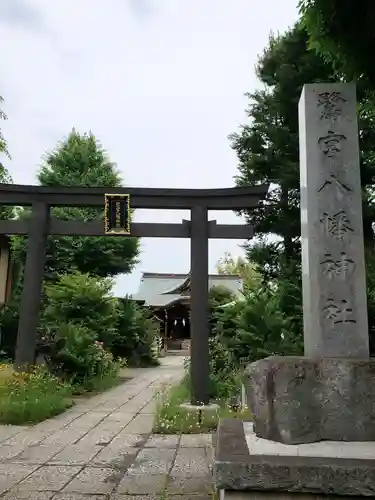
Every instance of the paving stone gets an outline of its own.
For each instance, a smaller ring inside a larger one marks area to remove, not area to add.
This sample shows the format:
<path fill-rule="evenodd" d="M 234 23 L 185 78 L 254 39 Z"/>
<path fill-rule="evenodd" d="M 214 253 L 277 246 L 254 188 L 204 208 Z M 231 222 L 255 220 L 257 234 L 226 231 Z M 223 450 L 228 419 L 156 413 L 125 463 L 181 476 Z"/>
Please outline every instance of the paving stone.
<path fill-rule="evenodd" d="M 0 462 L 3 462 L 14 458 L 18 455 L 24 450 L 24 446 L 8 445 L 4 444 L 0 446 Z"/>
<path fill-rule="evenodd" d="M 26 465 L 18 464 L 12 464 L 0 464 L 0 494 L 14 487 L 17 483 L 25 478 L 34 472 L 37 466 Z"/>
<path fill-rule="evenodd" d="M 151 433 L 154 425 L 155 417 L 152 415 L 138 415 L 125 427 L 126 433 L 131 434 L 144 434 Z"/>
<path fill-rule="evenodd" d="M 84 427 L 72 427 L 68 426 L 52 434 L 46 438 L 43 442 L 43 444 L 50 445 L 66 445 L 73 444 L 85 435 L 88 431 L 90 430 Z"/>
<path fill-rule="evenodd" d="M 66 447 L 59 453 L 54 456 L 49 462 L 51 464 L 58 465 L 85 465 L 89 463 L 103 448 L 102 446 L 84 446 L 79 444 L 77 445 L 70 445 Z"/>
<path fill-rule="evenodd" d="M 116 489 L 116 493 L 121 494 L 146 494 L 150 495 L 161 494 L 165 491 L 167 480 L 167 474 L 150 474 L 146 475 L 142 473 L 138 474 L 135 474 L 127 472 L 123 478 Z"/>
<path fill-rule="evenodd" d="M 160 495 L 121 495 L 115 494 L 110 496 L 110 500 L 161 500 L 164 498 Z M 181 498 L 177 500 L 185 500 L 182 496 Z M 169 500 L 169 496 L 168 499 Z"/>
<path fill-rule="evenodd" d="M 175 450 L 171 449 L 161 449 L 145 448 L 139 452 L 134 463 L 131 468 L 127 471 L 133 473 L 156 474 L 167 474 L 172 464 L 173 460 L 175 456 Z"/>
<path fill-rule="evenodd" d="M 36 430 L 32 428 L 23 431 L 15 435 L 6 441 L 4 444 L 9 445 L 22 446 L 25 448 L 29 446 L 38 444 L 45 440 L 47 436 L 51 435 L 51 431 L 47 430 Z"/>
<path fill-rule="evenodd" d="M 105 420 L 105 422 L 110 424 L 112 422 L 120 422 L 124 427 L 127 425 L 134 419 L 135 415 L 134 413 L 130 413 L 119 411 L 116 410 L 108 415 Z"/>
<path fill-rule="evenodd" d="M 55 492 L 51 491 L 41 492 L 31 491 L 24 491 L 20 490 L 16 487 L 1 497 L 1 500 L 51 500 Z"/>
<path fill-rule="evenodd" d="M 57 493 L 53 498 L 53 500 L 108 500 L 108 495 L 95 495 L 97 494 L 89 495 L 77 493 Z"/>
<path fill-rule="evenodd" d="M 16 426 L 0 425 L 0 442 L 6 441 L 7 440 L 20 432 L 24 431 L 26 427 Z"/>
<path fill-rule="evenodd" d="M 130 467 L 132 462 L 129 463 L 129 459 L 126 457 L 131 457 L 135 458 L 140 449 L 140 448 L 147 439 L 147 435 L 146 437 L 135 435 L 118 435 L 113 441 L 100 452 L 97 456 L 93 458 L 92 463 L 99 465 L 113 464 L 120 463 L 126 460 Z"/>
<path fill-rule="evenodd" d="M 172 476 L 183 476 L 187 477 L 203 475 L 207 474 L 209 472 L 207 455 L 204 448 L 180 448 L 177 453 L 176 459 L 171 473 Z"/>
<path fill-rule="evenodd" d="M 203 475 L 198 475 L 194 477 L 173 476 L 169 477 L 167 487 L 168 496 L 168 500 L 170 499 L 169 494 L 201 494 L 212 495 L 214 488 L 214 483 L 212 475 L 208 474 Z"/>
<path fill-rule="evenodd" d="M 103 421 L 81 438 L 78 442 L 83 445 L 85 444 L 98 445 L 102 445 L 104 446 L 110 443 L 120 432 L 125 426 L 120 422 L 116 421 L 106 422 L 108 421 Z"/>
<path fill-rule="evenodd" d="M 168 494 L 167 500 L 212 500 L 217 498 L 216 491 L 215 493 L 205 494 L 191 494 L 187 493 L 182 495 L 180 494 L 171 494 L 173 495 Z M 240 500 L 242 499 L 237 499 Z M 254 500 L 256 499 L 251 499 Z"/>
<path fill-rule="evenodd" d="M 115 488 L 120 481 L 123 475 L 124 474 L 112 468 L 104 468 L 86 467 L 64 488 L 62 492 L 69 492 L 103 494 L 108 494 Z"/>
<path fill-rule="evenodd" d="M 212 445 L 212 434 L 187 434 L 181 436 L 180 446 L 182 447 L 186 447 L 190 448 L 195 447 L 211 447 Z"/>
<path fill-rule="evenodd" d="M 139 450 L 134 451 L 134 447 L 132 450 L 121 454 L 113 455 L 106 461 L 98 462 L 100 463 L 94 462 L 90 463 L 89 465 L 95 466 L 108 467 L 112 468 L 124 474 L 134 465 Z"/>
<path fill-rule="evenodd" d="M 68 409 L 67 411 L 58 416 L 39 423 L 33 426 L 33 430 L 44 431 L 50 430 L 51 432 L 59 430 L 68 425 L 72 422 L 78 418 L 81 413 L 76 412 L 72 413 Z"/>
<path fill-rule="evenodd" d="M 176 435 L 157 435 L 153 434 L 155 435 L 151 435 L 147 442 L 143 445 L 147 448 L 177 448 L 179 441 L 180 436 Z"/>
<path fill-rule="evenodd" d="M 58 491 L 62 489 L 71 479 L 81 471 L 82 467 L 72 466 L 51 466 L 44 466 L 38 469 L 19 484 L 19 490 L 40 491 L 47 490 Z"/>
<path fill-rule="evenodd" d="M 45 445 L 33 445 L 28 447 L 18 456 L 12 462 L 23 462 L 37 464 L 43 464 L 49 461 L 52 457 L 58 453 L 61 448 L 55 445 Z"/>
<path fill-rule="evenodd" d="M 152 401 L 151 401 L 143 407 L 141 411 L 142 415 L 150 414 L 151 415 L 155 415 L 157 412 L 157 404 L 154 400 Z"/>

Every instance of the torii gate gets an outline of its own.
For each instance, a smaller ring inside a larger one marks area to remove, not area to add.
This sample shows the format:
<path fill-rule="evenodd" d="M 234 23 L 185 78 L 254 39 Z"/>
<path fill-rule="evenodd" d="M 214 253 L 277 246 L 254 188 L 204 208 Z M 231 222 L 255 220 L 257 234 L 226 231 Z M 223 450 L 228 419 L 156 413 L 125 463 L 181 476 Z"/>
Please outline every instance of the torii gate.
<path fill-rule="evenodd" d="M 28 245 L 20 307 L 15 364 L 19 366 L 34 364 L 44 271 L 48 235 L 79 236 L 111 236 L 190 238 L 191 242 L 191 370 L 192 387 L 191 404 L 209 404 L 209 373 L 208 274 L 208 238 L 225 239 L 249 239 L 253 237 L 253 227 L 249 225 L 222 225 L 208 219 L 208 210 L 239 210 L 257 207 L 268 191 L 268 185 L 215 189 L 116 188 L 116 194 L 106 195 L 109 188 L 101 187 L 50 187 L 26 185 L 0 184 L 0 205 L 32 206 L 30 219 L 0 221 L 0 235 L 9 234 L 28 235 Z M 159 223 L 130 223 L 130 210 L 139 208 L 146 209 L 188 209 L 191 213 L 191 221 L 183 220 L 181 224 Z M 101 207 L 106 210 L 106 222 L 73 220 L 67 221 L 50 218 L 50 208 L 56 206 Z M 121 198 L 126 202 L 119 205 Z"/>

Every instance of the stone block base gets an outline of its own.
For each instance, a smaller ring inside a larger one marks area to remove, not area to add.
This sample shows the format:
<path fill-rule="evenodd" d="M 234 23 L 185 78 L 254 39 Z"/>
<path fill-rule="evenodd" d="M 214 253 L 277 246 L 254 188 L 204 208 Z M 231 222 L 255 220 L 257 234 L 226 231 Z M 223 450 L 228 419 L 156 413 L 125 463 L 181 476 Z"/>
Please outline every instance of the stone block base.
<path fill-rule="evenodd" d="M 324 358 L 316 359 L 304 357 L 271 357 L 251 363 L 245 371 L 244 383 L 248 403 L 252 410 L 256 435 L 263 438 L 288 444 L 309 443 L 323 440 L 344 441 L 375 441 L 375 358 L 366 360 L 360 359 Z"/>
<path fill-rule="evenodd" d="M 356 443 L 328 442 L 300 445 L 288 445 L 257 438 L 249 424 L 235 419 L 220 420 L 217 435 L 214 465 L 216 488 L 225 500 L 232 491 L 251 492 L 263 492 L 274 495 L 279 494 L 282 499 L 288 498 L 285 493 L 310 493 L 316 495 L 362 496 L 375 496 L 375 443 Z"/>
<path fill-rule="evenodd" d="M 329 495 L 329 497 L 323 495 L 301 494 L 292 493 L 264 492 L 256 492 L 252 491 L 250 492 L 228 491 L 222 490 L 218 496 L 218 500 L 339 500 L 352 499 L 354 497 Z"/>

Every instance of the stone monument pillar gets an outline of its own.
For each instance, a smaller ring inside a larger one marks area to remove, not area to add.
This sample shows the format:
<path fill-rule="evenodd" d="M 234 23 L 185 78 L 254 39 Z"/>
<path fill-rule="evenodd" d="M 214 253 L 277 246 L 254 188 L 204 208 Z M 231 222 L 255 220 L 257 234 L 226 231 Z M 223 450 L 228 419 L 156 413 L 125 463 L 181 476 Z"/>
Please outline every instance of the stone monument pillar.
<path fill-rule="evenodd" d="M 362 208 L 355 84 L 316 84 L 304 86 L 299 105 L 299 118 L 301 209 L 301 226 L 304 340 L 305 356 L 316 357 L 336 357 L 369 358 L 369 348 L 363 233 Z"/>
<path fill-rule="evenodd" d="M 254 430 L 257 436 L 288 444 L 306 443 L 323 440 L 364 441 L 375 441 L 375 363 L 369 360 L 369 350 L 361 191 L 359 160 L 358 129 L 356 111 L 356 93 L 354 84 L 309 84 L 304 87 L 299 105 L 300 145 L 301 214 L 304 333 L 305 357 L 272 357 L 252 363 L 246 370 L 247 397 L 254 414 Z"/>
<path fill-rule="evenodd" d="M 266 358 L 250 364 L 246 369 L 244 382 L 248 403 L 252 410 L 253 424 L 241 423 L 234 419 L 221 421 L 217 433 L 215 472 L 218 488 L 229 499 L 232 490 L 257 490 L 368 496 L 375 496 L 375 358 L 369 358 L 369 351 L 359 155 L 355 84 L 309 84 L 304 87 L 299 105 L 300 144 L 301 212 L 304 336 L 305 357 L 282 356 Z"/>

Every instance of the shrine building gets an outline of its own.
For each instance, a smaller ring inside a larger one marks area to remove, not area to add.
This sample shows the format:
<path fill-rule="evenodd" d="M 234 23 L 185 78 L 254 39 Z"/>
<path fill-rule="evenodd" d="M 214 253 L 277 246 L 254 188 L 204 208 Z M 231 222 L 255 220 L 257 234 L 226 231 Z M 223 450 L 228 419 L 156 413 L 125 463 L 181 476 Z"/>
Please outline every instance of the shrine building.
<path fill-rule="evenodd" d="M 169 349 L 184 349 L 188 347 L 190 336 L 189 306 L 190 302 L 190 274 L 143 273 L 138 292 L 132 296 L 133 300 L 150 308 L 161 323 L 162 336 L 166 345 Z M 213 274 L 209 276 L 209 289 L 219 285 L 222 288 L 227 288 L 235 297 L 242 295 L 243 282 L 238 275 Z"/>

